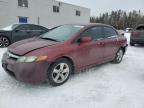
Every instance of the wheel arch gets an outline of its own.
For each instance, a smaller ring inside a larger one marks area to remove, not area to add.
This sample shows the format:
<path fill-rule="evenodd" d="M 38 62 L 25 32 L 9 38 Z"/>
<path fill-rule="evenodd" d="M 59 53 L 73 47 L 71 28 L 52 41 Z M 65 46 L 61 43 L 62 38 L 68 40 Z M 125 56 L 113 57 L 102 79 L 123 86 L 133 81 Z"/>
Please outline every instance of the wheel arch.
<path fill-rule="evenodd" d="M 122 49 L 124 54 L 125 54 L 126 50 L 126 47 L 121 47 L 118 49 Z"/>
<path fill-rule="evenodd" d="M 50 66 L 57 60 L 63 58 L 68 60 L 72 65 L 72 74 L 74 74 L 75 68 L 73 60 L 69 57 L 67 56 L 63 56 L 56 58 L 55 61 L 53 61 L 50 65 Z"/>

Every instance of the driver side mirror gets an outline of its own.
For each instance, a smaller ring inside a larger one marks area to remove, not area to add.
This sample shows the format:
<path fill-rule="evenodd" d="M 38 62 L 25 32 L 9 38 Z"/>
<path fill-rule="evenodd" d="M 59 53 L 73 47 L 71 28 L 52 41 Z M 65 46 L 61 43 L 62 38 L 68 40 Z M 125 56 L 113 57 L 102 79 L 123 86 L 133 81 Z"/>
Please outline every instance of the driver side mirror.
<path fill-rule="evenodd" d="M 92 41 L 92 37 L 88 36 L 87 36 L 80 38 L 80 41 L 78 42 L 83 43 L 87 43 Z"/>

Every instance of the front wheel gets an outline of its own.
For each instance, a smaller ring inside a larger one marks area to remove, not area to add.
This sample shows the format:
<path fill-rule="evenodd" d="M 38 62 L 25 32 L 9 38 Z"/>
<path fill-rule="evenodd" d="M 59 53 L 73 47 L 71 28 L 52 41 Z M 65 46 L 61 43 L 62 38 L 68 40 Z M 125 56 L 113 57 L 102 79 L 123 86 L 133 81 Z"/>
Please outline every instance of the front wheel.
<path fill-rule="evenodd" d="M 115 59 L 112 61 L 117 64 L 121 62 L 123 58 L 124 53 L 122 49 L 119 49 L 117 53 L 116 54 Z"/>
<path fill-rule="evenodd" d="M 64 58 L 62 58 L 57 60 L 56 60 L 50 67 L 48 71 L 48 80 L 50 84 L 50 85 L 55 86 L 59 86 L 63 84 L 68 80 L 70 75 L 72 72 L 72 64 L 69 62 L 70 61 Z"/>

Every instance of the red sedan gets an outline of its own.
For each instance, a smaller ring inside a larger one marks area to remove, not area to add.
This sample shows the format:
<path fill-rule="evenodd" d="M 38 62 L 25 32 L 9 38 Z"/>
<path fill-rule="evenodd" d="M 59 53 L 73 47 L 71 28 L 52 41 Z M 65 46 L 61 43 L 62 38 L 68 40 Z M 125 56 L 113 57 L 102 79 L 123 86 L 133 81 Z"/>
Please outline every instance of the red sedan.
<path fill-rule="evenodd" d="M 52 86 L 58 86 L 64 83 L 68 80 L 70 75 L 78 70 L 89 68 L 96 65 L 111 61 L 115 63 L 121 63 L 123 56 L 126 52 L 127 42 L 126 38 L 118 33 L 114 28 L 108 25 L 102 24 L 89 24 L 85 25 L 73 24 L 68 25 L 63 25 L 56 28 L 42 35 L 38 38 L 33 38 L 26 40 L 20 41 L 13 44 L 8 48 L 7 52 L 3 55 L 2 64 L 3 67 L 7 73 L 16 79 L 22 81 L 32 83 L 36 83 L 48 80 Z"/>

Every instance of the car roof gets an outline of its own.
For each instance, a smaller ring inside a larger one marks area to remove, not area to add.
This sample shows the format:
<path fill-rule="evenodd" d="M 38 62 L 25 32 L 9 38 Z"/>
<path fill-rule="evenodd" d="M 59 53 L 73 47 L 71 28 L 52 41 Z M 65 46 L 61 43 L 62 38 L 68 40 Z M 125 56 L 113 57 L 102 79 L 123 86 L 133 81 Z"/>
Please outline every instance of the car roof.
<path fill-rule="evenodd" d="M 113 27 L 111 26 L 106 24 L 98 23 L 89 23 L 81 24 L 77 23 L 79 24 L 65 24 L 68 25 L 75 25 L 88 27 L 95 26 L 106 26 Z"/>
<path fill-rule="evenodd" d="M 16 26 L 23 25 L 31 25 L 45 27 L 43 28 L 50 29 L 46 27 L 41 25 L 28 23 L 15 23 L 11 25 L 18 25 Z"/>
<path fill-rule="evenodd" d="M 86 26 L 95 26 L 99 25 L 106 26 L 110 26 L 110 25 L 99 23 L 87 23 L 81 24 L 83 23 L 79 23 L 75 24 L 64 24 L 67 25 L 73 25 Z M 25 23 L 16 23 L 14 24 L 21 25 L 26 25 L 24 24 L 29 25 L 36 25 L 38 24 Z M 42 25 L 37 25 L 40 26 Z"/>
<path fill-rule="evenodd" d="M 14 24 L 19 25 L 36 25 L 38 24 L 34 24 L 26 23 L 15 23 L 11 25 L 16 25 Z M 37 25 L 40 26 L 42 25 Z"/>

